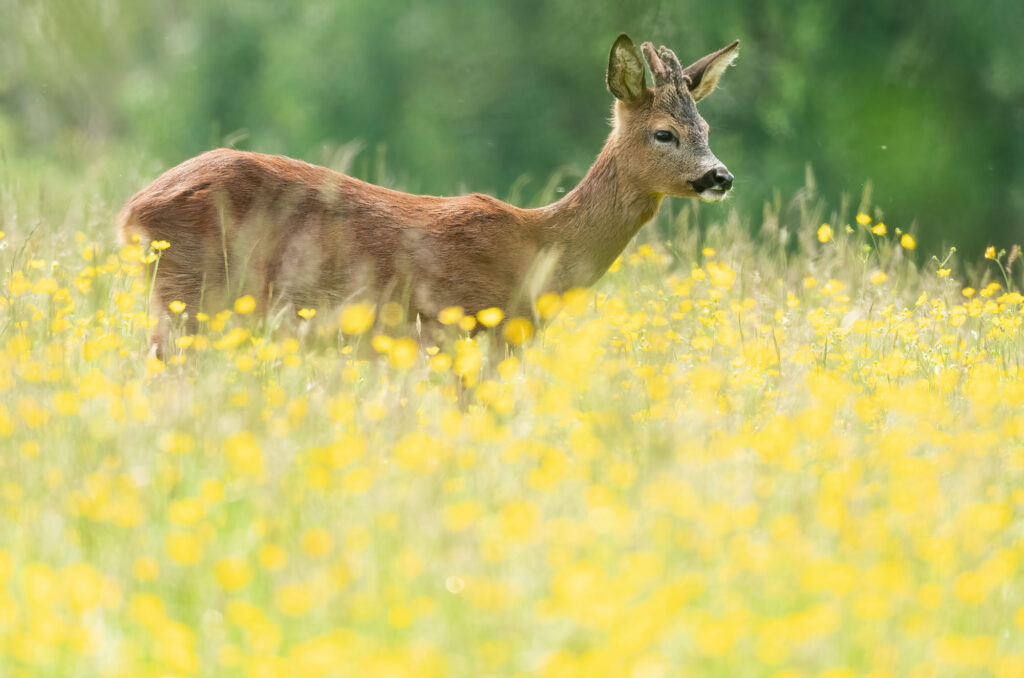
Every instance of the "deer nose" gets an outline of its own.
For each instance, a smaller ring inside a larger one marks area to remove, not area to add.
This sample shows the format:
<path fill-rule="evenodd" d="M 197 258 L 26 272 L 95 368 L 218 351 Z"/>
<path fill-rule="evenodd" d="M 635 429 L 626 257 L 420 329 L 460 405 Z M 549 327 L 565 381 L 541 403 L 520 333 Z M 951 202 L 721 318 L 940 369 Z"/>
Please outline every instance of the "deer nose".
<path fill-rule="evenodd" d="M 719 165 L 706 172 L 698 179 L 690 182 L 695 191 L 699 194 L 709 190 L 723 194 L 732 188 L 734 177 L 727 169 L 724 165 Z"/>
<path fill-rule="evenodd" d="M 732 188 L 734 177 L 725 166 L 720 166 L 708 172 L 711 185 L 722 190 L 729 190 Z"/>

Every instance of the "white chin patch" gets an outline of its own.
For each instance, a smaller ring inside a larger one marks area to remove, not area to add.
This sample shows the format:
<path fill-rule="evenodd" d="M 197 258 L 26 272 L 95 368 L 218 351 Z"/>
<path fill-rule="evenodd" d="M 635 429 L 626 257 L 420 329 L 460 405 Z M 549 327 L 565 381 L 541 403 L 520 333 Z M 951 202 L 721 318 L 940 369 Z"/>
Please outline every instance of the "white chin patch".
<path fill-rule="evenodd" d="M 709 202 L 716 202 L 724 200 L 728 192 L 728 191 L 717 189 L 707 189 L 697 194 L 702 201 Z"/>

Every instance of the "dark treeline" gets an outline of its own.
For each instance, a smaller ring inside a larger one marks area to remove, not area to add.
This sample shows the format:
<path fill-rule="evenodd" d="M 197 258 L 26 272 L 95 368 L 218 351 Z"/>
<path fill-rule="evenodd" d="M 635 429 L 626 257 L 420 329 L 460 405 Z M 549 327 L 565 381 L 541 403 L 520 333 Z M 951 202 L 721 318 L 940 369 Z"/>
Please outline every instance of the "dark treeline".
<path fill-rule="evenodd" d="M 594 2 L 590 0 L 449 0 L 444 2 L 355 0 L 247 1 L 0 0 L 0 146 L 15 156 L 37 155 L 72 164 L 105 147 L 127 149 L 168 166 L 218 144 L 283 154 L 340 166 L 360 148 L 347 168 L 357 176 L 418 192 L 449 194 L 473 190 L 530 202 L 557 172 L 569 186 L 582 174 L 603 143 L 612 99 L 603 86 L 608 47 L 619 32 L 672 47 L 685 63 L 740 37 L 741 57 L 702 108 L 712 127 L 712 147 L 737 177 L 734 201 L 754 218 L 776 190 L 787 197 L 803 185 L 805 166 L 813 166 L 822 192 L 836 203 L 843 192 L 858 201 L 868 180 L 887 221 L 905 229 L 915 224 L 924 247 L 935 251 L 943 241 L 972 249 L 1021 240 L 1024 223 L 1024 2 L 837 0 L 828 3 L 764 2 Z"/>

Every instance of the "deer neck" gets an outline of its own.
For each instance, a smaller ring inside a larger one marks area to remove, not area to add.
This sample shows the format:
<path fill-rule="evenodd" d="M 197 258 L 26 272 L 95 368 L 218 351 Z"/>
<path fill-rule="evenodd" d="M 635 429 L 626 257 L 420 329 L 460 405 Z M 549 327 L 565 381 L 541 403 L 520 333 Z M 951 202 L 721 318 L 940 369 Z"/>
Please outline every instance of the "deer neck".
<path fill-rule="evenodd" d="M 559 292 L 573 287 L 591 285 L 600 278 L 640 228 L 655 215 L 664 195 L 636 188 L 620 170 L 617 158 L 617 143 L 613 135 L 580 183 L 559 201 L 537 210 L 543 239 L 547 248 L 558 254 L 558 259 L 548 285 Z"/>

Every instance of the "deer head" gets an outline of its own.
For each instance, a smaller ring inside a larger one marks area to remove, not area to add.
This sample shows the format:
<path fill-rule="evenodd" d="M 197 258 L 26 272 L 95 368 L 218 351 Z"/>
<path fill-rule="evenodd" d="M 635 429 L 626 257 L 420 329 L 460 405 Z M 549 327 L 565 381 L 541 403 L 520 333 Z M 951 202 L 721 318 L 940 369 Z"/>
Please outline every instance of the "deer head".
<path fill-rule="evenodd" d="M 722 200 L 732 186 L 734 177 L 710 150 L 708 143 L 708 125 L 697 111 L 696 104 L 715 89 L 723 72 L 737 56 L 738 40 L 684 68 L 671 50 L 663 46 L 656 50 L 650 42 L 643 43 L 641 47 L 652 71 L 654 87 L 647 86 L 644 63 L 630 38 L 622 33 L 611 48 L 607 78 L 608 88 L 616 98 L 614 129 L 618 166 L 635 185 L 658 194 L 714 201 Z"/>

